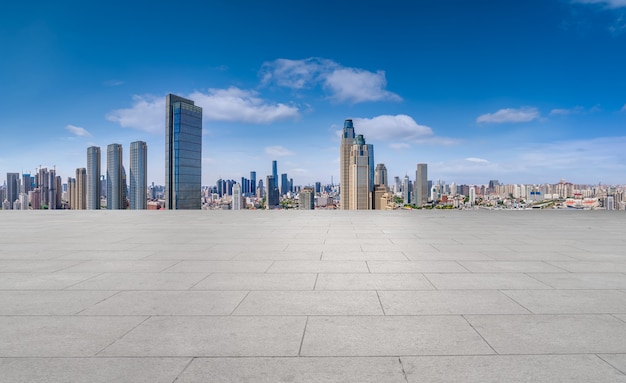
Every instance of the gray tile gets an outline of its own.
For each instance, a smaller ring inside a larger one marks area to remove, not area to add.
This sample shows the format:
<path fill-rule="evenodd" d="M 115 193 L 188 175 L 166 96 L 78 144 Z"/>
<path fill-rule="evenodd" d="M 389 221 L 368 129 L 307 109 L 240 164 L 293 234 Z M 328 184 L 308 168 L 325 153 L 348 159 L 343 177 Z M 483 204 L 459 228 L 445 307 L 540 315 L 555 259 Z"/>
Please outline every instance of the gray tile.
<path fill-rule="evenodd" d="M 493 355 L 489 356 L 468 356 L 406 357 L 401 358 L 409 383 L 425 382 L 436 383 L 536 383 L 573 382 L 621 383 L 626 382 L 626 376 L 621 374 L 594 355 Z"/>
<path fill-rule="evenodd" d="M 559 268 L 557 263 L 552 264 L 540 261 L 459 261 L 460 264 L 472 272 L 518 272 L 522 273 L 535 272 L 565 272 L 565 269 Z"/>
<path fill-rule="evenodd" d="M 54 382 L 73 383 L 85 382 L 96 383 L 123 382 L 146 383 L 172 383 L 190 361 L 188 358 L 0 358 L 0 382 L 13 383 L 25 382 L 32 383 L 50 383 Z"/>
<path fill-rule="evenodd" d="M 367 261 L 371 273 L 376 273 L 466 273 L 469 271 L 454 261 Z"/>
<path fill-rule="evenodd" d="M 56 290 L 46 291 L 34 291 L 30 290 L 22 291 L 0 291 L 0 315 L 72 315 L 117 293 L 113 291 L 60 291 Z"/>
<path fill-rule="evenodd" d="M 186 290 L 190 288 L 209 274 L 207 273 L 193 273 L 105 273 L 81 283 L 72 286 L 71 289 L 84 290 Z"/>
<path fill-rule="evenodd" d="M 472 252 L 467 251 L 453 252 L 442 252 L 432 250 L 426 251 L 404 250 L 403 252 L 409 260 L 418 261 L 444 261 L 448 260 L 452 261 L 465 260 L 494 260 L 490 256 L 478 251 Z"/>
<path fill-rule="evenodd" d="M 407 259 L 402 252 L 397 251 L 377 252 L 352 252 L 330 251 L 324 251 L 322 255 L 322 260 L 327 261 L 343 261 L 347 260 L 358 261 L 384 260 L 389 261 L 399 260 L 400 261 L 406 261 Z"/>
<path fill-rule="evenodd" d="M 268 273 L 360 273 L 358 272 L 365 273 L 369 272 L 366 263 L 361 261 L 275 261 L 273 265 L 269 268 Z"/>
<path fill-rule="evenodd" d="M 272 261 L 188 261 L 184 260 L 165 270 L 165 272 L 247 272 L 264 272 L 272 265 Z"/>
<path fill-rule="evenodd" d="M 0 260 L 0 273 L 5 273 L 9 272 L 11 273 L 28 272 L 32 273 L 37 272 L 54 272 L 62 270 L 77 264 L 80 261 L 56 260 Z"/>
<path fill-rule="evenodd" d="M 43 316 L 6 316 L 0 318 L 0 357 L 39 357 L 92 356 L 133 328 L 143 321 L 146 317 L 133 317 L 129 316 L 113 318 L 109 317 Z"/>
<path fill-rule="evenodd" d="M 451 355 L 474 354 L 493 354 L 492 350 L 461 316 L 456 316 L 356 316 L 310 317 L 308 321 L 301 354 L 305 356 L 383 356 L 406 355 Z"/>
<path fill-rule="evenodd" d="M 238 261 L 265 260 L 269 260 L 273 261 L 278 260 L 297 260 L 318 261 L 321 257 L 321 251 L 242 251 L 236 255 L 233 259 Z"/>
<path fill-rule="evenodd" d="M 570 272 L 577 273 L 586 273 L 605 272 L 614 273 L 619 272 L 623 273 L 626 272 L 626 262 L 603 262 L 599 261 L 587 261 L 565 262 L 550 262 L 554 265 Z"/>
<path fill-rule="evenodd" d="M 297 273 L 293 274 L 283 273 L 276 274 L 260 273 L 216 273 L 210 275 L 199 283 L 194 286 L 192 290 L 313 290 L 317 275 L 312 273 L 307 274 Z"/>
<path fill-rule="evenodd" d="M 238 307 L 233 315 L 383 315 L 379 300 L 376 292 L 371 291 L 252 291 Z"/>
<path fill-rule="evenodd" d="M 126 260 L 116 261 L 87 261 L 71 267 L 64 269 L 63 272 L 89 272 L 96 273 L 119 272 L 159 272 L 175 264 L 178 261 L 157 261 L 135 260 L 128 261 Z"/>
<path fill-rule="evenodd" d="M 68 249 L 61 251 L 60 250 L 58 256 L 54 259 L 59 260 L 82 260 L 80 261 L 97 260 L 107 261 L 116 260 L 138 260 L 143 259 L 154 254 L 154 251 L 130 250 L 115 251 L 110 249 L 104 250 L 81 250 L 71 251 Z M 97 248 L 105 249 L 109 245 L 103 245 Z"/>
<path fill-rule="evenodd" d="M 618 273 L 534 273 L 529 275 L 547 285 L 557 289 L 626 289 L 626 274 Z"/>
<path fill-rule="evenodd" d="M 89 308 L 80 314 L 84 315 L 230 315 L 248 292 L 239 291 L 124 291 Z"/>
<path fill-rule="evenodd" d="M 299 350 L 306 319 L 305 317 L 187 317 L 177 316 L 175 317 L 152 317 L 106 349 L 100 355 L 107 356 L 280 356 L 297 356 Z"/>
<path fill-rule="evenodd" d="M 240 252 L 236 251 L 229 251 L 231 252 L 223 251 L 181 251 L 171 250 L 169 251 L 160 251 L 152 252 L 152 254 L 142 259 L 143 260 L 173 260 L 177 261 L 184 260 L 198 260 L 202 261 L 215 260 L 231 260 Z"/>
<path fill-rule="evenodd" d="M 314 382 L 337 383 L 406 383 L 398 358 L 311 358 L 302 357 L 294 358 L 196 358 L 176 382 L 183 383 L 200 382 L 243 383 L 270 383 L 281 382 L 304 383 Z"/>
<path fill-rule="evenodd" d="M 532 312 L 538 314 L 562 314 L 589 313 L 593 314 L 610 313 L 626 313 L 626 294 L 620 291 L 607 290 L 508 290 L 504 293 Z"/>
<path fill-rule="evenodd" d="M 352 273 L 350 274 L 319 274 L 315 288 L 317 290 L 434 290 L 433 286 L 422 274 L 408 273 L 402 274 L 392 273 L 364 274 Z"/>
<path fill-rule="evenodd" d="M 499 315 L 465 316 L 472 325 L 497 352 L 503 354 L 510 354 L 589 353 L 626 353 L 626 343 L 622 342 L 626 335 L 626 323 L 619 320 L 609 315 Z"/>
<path fill-rule="evenodd" d="M 426 278 L 438 289 L 460 289 L 464 290 L 485 289 L 545 289 L 551 287 L 524 274 L 518 273 L 449 273 L 447 274 L 425 274 Z"/>
<path fill-rule="evenodd" d="M 46 290 L 63 289 L 94 277 L 98 275 L 97 273 L 0 273 L 0 290 Z"/>
<path fill-rule="evenodd" d="M 626 374 L 626 354 L 600 354 L 599 357 L 624 374 Z"/>
<path fill-rule="evenodd" d="M 378 293 L 386 315 L 435 315 L 458 314 L 524 314 L 529 312 L 505 295 L 497 291 L 485 291 L 441 290 L 439 291 L 382 291 Z"/>

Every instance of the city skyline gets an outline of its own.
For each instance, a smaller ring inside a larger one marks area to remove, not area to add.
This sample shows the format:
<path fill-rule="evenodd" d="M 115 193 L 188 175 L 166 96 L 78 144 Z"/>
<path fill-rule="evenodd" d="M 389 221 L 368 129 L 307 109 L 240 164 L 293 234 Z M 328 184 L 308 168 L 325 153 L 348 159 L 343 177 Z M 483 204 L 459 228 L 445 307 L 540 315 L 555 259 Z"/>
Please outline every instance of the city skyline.
<path fill-rule="evenodd" d="M 496 179 L 509 183 L 552 183 L 562 179 L 581 184 L 626 184 L 626 138 L 622 130 L 626 119 L 626 80 L 616 75 L 626 64 L 625 4 L 617 0 L 533 0 L 518 3 L 402 2 L 384 6 L 369 2 L 261 5 L 254 2 L 199 5 L 191 20 L 167 13 L 159 3 L 146 7 L 108 3 L 97 10 L 104 20 L 117 19 L 115 32 L 93 17 L 89 7 L 58 7 L 47 3 L 9 4 L 0 19 L 0 41 L 6 48 L 6 57 L 0 64 L 0 79 L 5 87 L 1 102 L 5 109 L 0 154 L 0 175 L 13 172 L 34 174 L 41 164 L 66 178 L 85 164 L 84 148 L 91 146 L 105 147 L 112 142 L 145 141 L 150 148 L 148 183 L 165 184 L 163 128 L 164 96 L 171 92 L 194 100 L 203 110 L 202 185 L 210 185 L 220 178 L 240 179 L 255 170 L 261 180 L 271 173 L 271 160 L 279 160 L 283 172 L 300 184 L 340 182 L 337 149 L 343 119 L 352 118 L 356 128 L 376 149 L 376 162 L 386 163 L 389 175 L 413 174 L 416 163 L 428 163 L 431 178 L 469 184 Z M 169 26 L 189 30 L 185 43 L 159 33 L 166 14 Z M 173 46 L 173 54 L 164 59 L 162 45 Z M 139 32 L 133 14 L 144 14 Z M 123 165 L 129 169 L 128 155 Z"/>

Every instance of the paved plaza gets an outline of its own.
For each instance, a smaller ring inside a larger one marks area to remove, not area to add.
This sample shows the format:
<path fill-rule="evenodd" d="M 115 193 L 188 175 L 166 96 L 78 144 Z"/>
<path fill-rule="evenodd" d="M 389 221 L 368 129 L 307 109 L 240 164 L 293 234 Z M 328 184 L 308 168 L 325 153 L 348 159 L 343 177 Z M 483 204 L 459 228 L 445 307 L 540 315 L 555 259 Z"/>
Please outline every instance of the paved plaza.
<path fill-rule="evenodd" d="M 190 211 L 0 211 L 0 382 L 391 382 L 395 383 L 444 382 L 482 383 L 489 382 L 626 382 L 626 213 L 599 211 Z"/>

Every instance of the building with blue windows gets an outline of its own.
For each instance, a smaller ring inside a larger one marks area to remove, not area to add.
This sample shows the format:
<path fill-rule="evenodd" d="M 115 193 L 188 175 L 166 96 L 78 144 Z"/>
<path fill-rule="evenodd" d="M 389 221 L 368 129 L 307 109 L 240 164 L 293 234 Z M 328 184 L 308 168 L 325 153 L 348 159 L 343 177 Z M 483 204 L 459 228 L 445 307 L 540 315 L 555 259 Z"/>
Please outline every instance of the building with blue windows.
<path fill-rule="evenodd" d="M 170 94 L 166 98 L 166 165 L 165 208 L 174 210 L 179 209 L 201 209 L 201 178 L 202 144 L 202 108 L 194 105 L 194 101 Z"/>
<path fill-rule="evenodd" d="M 147 144 L 143 141 L 136 141 L 130 143 L 130 210 L 145 210 L 147 207 Z"/>

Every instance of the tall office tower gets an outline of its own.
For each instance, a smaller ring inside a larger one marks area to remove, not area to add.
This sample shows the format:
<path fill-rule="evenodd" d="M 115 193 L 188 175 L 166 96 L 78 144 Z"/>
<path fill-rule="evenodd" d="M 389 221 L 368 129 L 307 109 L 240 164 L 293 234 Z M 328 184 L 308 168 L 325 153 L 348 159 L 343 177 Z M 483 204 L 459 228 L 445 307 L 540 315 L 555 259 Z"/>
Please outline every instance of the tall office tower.
<path fill-rule="evenodd" d="M 399 176 L 394 176 L 394 193 L 400 193 L 402 188 L 402 183 Z"/>
<path fill-rule="evenodd" d="M 110 210 L 125 209 L 125 200 L 123 200 L 124 194 L 123 188 L 126 186 L 123 183 L 122 176 L 123 168 L 122 145 L 118 144 L 111 144 L 107 146 L 107 168 L 106 172 L 107 186 L 107 209 Z"/>
<path fill-rule="evenodd" d="M 259 180 L 258 185 L 256 190 L 257 192 L 256 196 L 258 197 L 256 198 L 263 198 L 263 197 L 265 194 L 265 189 L 263 184 L 263 180 Z"/>
<path fill-rule="evenodd" d="M 282 174 L 281 175 L 281 184 L 280 188 L 281 192 L 281 195 L 286 195 L 290 190 L 289 181 L 288 177 L 286 173 Z"/>
<path fill-rule="evenodd" d="M 340 206 L 342 210 L 346 210 L 350 209 L 350 183 L 351 153 L 355 138 L 355 133 L 352 119 L 346 119 L 344 123 L 340 151 Z"/>
<path fill-rule="evenodd" d="M 316 193 L 320 194 L 322 190 L 321 186 L 321 182 L 315 182 L 315 193 Z"/>
<path fill-rule="evenodd" d="M 469 189 L 469 202 L 472 207 L 475 203 L 476 197 L 476 190 L 475 186 L 471 185 Z"/>
<path fill-rule="evenodd" d="M 418 206 L 422 206 L 428 202 L 428 191 L 427 168 L 427 164 L 421 163 L 417 165 L 415 183 L 415 191 L 414 195 L 415 199 L 415 204 Z"/>
<path fill-rule="evenodd" d="M 20 191 L 19 188 L 20 184 L 19 173 L 7 173 L 7 178 L 6 195 L 5 199 L 9 202 L 9 209 L 11 209 L 15 201 L 18 199 Z"/>
<path fill-rule="evenodd" d="M 101 183 L 100 185 L 101 169 L 101 152 L 100 147 L 92 146 L 87 149 L 86 187 L 86 208 L 90 210 L 100 209 Z"/>
<path fill-rule="evenodd" d="M 255 171 L 251 171 L 250 174 L 250 183 L 251 187 L 250 194 L 254 196 L 255 194 L 256 196 L 256 187 L 257 183 L 256 178 L 256 173 Z"/>
<path fill-rule="evenodd" d="M 200 209 L 202 205 L 201 196 L 201 172 L 202 150 L 202 108 L 194 105 L 194 101 L 170 94 L 166 98 L 166 163 L 165 208 L 173 210 L 182 209 Z"/>
<path fill-rule="evenodd" d="M 371 201 L 370 170 L 369 147 L 365 142 L 363 135 L 359 135 L 355 138 L 350 152 L 349 185 L 349 210 L 366 210 L 371 209 Z"/>
<path fill-rule="evenodd" d="M 310 187 L 304 187 L 299 194 L 299 210 L 314 210 L 314 198 L 315 194 L 314 190 Z"/>
<path fill-rule="evenodd" d="M 374 185 L 383 185 L 387 186 L 388 184 L 388 175 L 386 167 L 384 164 L 381 163 L 376 165 L 374 175 Z"/>
<path fill-rule="evenodd" d="M 75 196 L 76 208 L 72 204 L 72 209 L 82 210 L 86 210 L 87 198 L 87 173 L 86 168 L 76 168 L 75 191 Z"/>
<path fill-rule="evenodd" d="M 387 202 L 384 196 L 388 194 L 387 191 L 387 186 L 378 184 L 374 186 L 374 190 L 372 193 L 372 210 L 385 210 L 387 206 Z"/>
<path fill-rule="evenodd" d="M 368 148 L 369 158 L 368 165 L 370 173 L 369 176 L 369 183 L 370 191 L 371 193 L 374 189 L 374 176 L 375 172 L 374 153 L 374 148 L 373 144 L 367 144 Z"/>
<path fill-rule="evenodd" d="M 143 141 L 135 141 L 130 144 L 130 210 L 145 210 L 147 207 L 147 144 Z"/>
<path fill-rule="evenodd" d="M 20 203 L 21 207 L 21 210 L 29 210 L 29 197 L 27 193 L 20 192 L 18 199 Z"/>
<path fill-rule="evenodd" d="M 68 177 L 67 182 L 67 199 L 69 207 L 68 208 L 73 210 L 77 209 L 76 204 L 76 179 L 71 177 Z"/>
<path fill-rule="evenodd" d="M 241 210 L 242 208 L 242 192 L 241 185 L 238 183 L 233 186 L 232 206 L 232 210 Z"/>
<path fill-rule="evenodd" d="M 278 183 L 278 179 L 277 166 L 277 162 L 278 161 L 274 160 L 272 162 L 272 176 L 273 176 L 276 183 Z M 278 185 L 279 184 L 275 185 L 278 186 Z"/>
<path fill-rule="evenodd" d="M 276 181 L 272 175 L 267 176 L 267 183 L 266 209 L 271 209 L 279 206 L 280 202 L 279 189 Z"/>
<path fill-rule="evenodd" d="M 402 190 L 402 192 L 404 204 L 410 204 L 411 202 L 411 194 L 410 181 L 408 175 L 405 175 Z"/>
<path fill-rule="evenodd" d="M 48 179 L 49 177 L 48 186 L 49 184 L 48 191 L 48 199 L 47 197 L 48 205 L 48 209 L 53 210 L 57 208 L 57 200 L 56 177 L 56 170 L 54 169 L 48 172 Z"/>
<path fill-rule="evenodd" d="M 22 183 L 23 185 L 20 192 L 27 193 L 34 189 L 33 188 L 33 181 L 34 181 L 33 177 L 29 174 L 23 174 L 22 179 Z"/>

